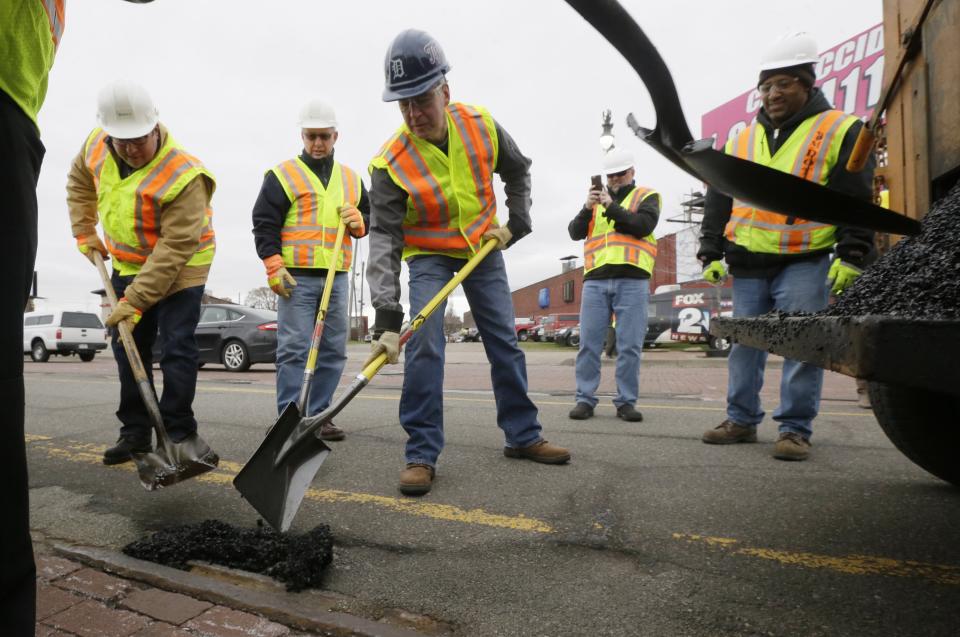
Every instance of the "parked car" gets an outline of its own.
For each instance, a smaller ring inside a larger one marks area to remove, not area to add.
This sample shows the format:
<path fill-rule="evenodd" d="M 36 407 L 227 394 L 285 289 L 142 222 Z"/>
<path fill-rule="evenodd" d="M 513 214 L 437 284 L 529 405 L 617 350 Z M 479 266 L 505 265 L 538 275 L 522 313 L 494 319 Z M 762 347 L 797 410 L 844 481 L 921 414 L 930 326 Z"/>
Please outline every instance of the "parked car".
<path fill-rule="evenodd" d="M 46 362 L 51 355 L 70 356 L 77 354 L 82 361 L 87 362 L 94 360 L 97 351 L 106 349 L 106 331 L 98 316 L 94 313 L 67 311 L 56 311 L 52 312 L 32 312 L 24 314 L 23 352 L 30 354 L 34 362 Z"/>
<path fill-rule="evenodd" d="M 579 347 L 580 339 L 580 325 L 578 324 L 573 326 L 564 328 L 557 332 L 554 338 L 554 342 L 558 345 L 572 347 Z"/>
<path fill-rule="evenodd" d="M 515 328 L 517 340 L 522 342 L 530 339 L 533 331 L 537 326 L 537 324 L 533 318 L 525 317 L 515 318 Z"/>
<path fill-rule="evenodd" d="M 477 328 L 472 327 L 470 328 L 464 328 L 462 342 L 479 342 L 482 340 Z"/>
<path fill-rule="evenodd" d="M 580 319 L 579 314 L 550 314 L 542 318 L 542 332 L 539 337 L 539 340 L 546 341 L 553 341 L 559 331 L 579 324 Z"/>
<path fill-rule="evenodd" d="M 202 306 L 199 322 L 195 331 L 200 357 L 199 361 L 201 366 L 208 363 L 221 364 L 230 372 L 243 372 L 255 363 L 275 363 L 277 343 L 277 312 L 232 304 L 209 304 Z M 162 345 L 158 337 L 153 349 L 154 360 L 159 361 L 162 354 Z"/>

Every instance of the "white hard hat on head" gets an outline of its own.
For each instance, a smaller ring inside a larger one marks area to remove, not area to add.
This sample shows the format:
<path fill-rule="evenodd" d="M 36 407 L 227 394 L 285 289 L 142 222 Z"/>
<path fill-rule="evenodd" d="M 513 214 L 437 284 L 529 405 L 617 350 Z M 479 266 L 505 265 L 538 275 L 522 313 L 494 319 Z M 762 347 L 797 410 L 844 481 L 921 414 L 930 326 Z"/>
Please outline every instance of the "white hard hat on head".
<path fill-rule="evenodd" d="M 603 172 L 608 175 L 621 172 L 635 166 L 635 160 L 633 154 L 627 151 L 614 149 L 605 155 L 603 159 Z"/>
<path fill-rule="evenodd" d="M 818 48 L 815 40 L 809 33 L 801 31 L 792 31 L 783 35 L 770 45 L 760 58 L 759 71 L 786 68 L 806 64 L 817 63 L 819 59 Z"/>
<path fill-rule="evenodd" d="M 301 128 L 337 128 L 336 114 L 332 106 L 326 102 L 317 99 L 313 99 L 306 103 L 300 111 L 299 123 Z"/>
<path fill-rule="evenodd" d="M 97 107 L 97 120 L 99 125 L 110 136 L 119 139 L 133 139 L 148 134 L 159 122 L 159 111 L 150 96 L 142 86 L 128 80 L 117 80 L 107 85 L 99 92 Z"/>

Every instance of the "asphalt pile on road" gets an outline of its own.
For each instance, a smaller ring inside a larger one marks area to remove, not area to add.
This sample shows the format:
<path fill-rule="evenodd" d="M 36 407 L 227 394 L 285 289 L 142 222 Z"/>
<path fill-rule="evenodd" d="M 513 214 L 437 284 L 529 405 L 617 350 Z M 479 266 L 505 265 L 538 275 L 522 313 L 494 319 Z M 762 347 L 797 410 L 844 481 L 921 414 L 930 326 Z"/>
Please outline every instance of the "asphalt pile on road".
<path fill-rule="evenodd" d="M 265 574 L 285 583 L 288 591 L 293 592 L 320 586 L 324 572 L 332 560 L 333 537 L 328 525 L 320 525 L 303 534 L 281 534 L 268 527 L 239 528 L 217 520 L 207 520 L 197 524 L 176 526 L 161 530 L 144 539 L 133 542 L 123 548 L 123 552 L 129 556 L 184 570 L 189 570 L 189 561 L 203 561 L 237 569 Z"/>
<path fill-rule="evenodd" d="M 819 315 L 824 316 L 849 317 L 871 314 L 887 315 L 915 319 L 954 320 L 960 319 L 960 183 L 947 195 L 938 201 L 922 221 L 920 234 L 900 241 L 885 255 L 859 277 L 840 297 L 838 301 Z"/>

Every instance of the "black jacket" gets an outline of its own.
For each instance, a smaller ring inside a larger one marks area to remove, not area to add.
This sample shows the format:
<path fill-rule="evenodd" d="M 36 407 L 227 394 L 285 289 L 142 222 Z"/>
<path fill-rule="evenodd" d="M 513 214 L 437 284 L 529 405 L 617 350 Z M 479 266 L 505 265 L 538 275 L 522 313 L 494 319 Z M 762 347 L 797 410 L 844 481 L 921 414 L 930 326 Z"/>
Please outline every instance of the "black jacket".
<path fill-rule="evenodd" d="M 267 171 L 252 213 L 254 238 L 258 256 L 262 259 L 281 253 L 281 233 L 291 202 L 273 171 Z M 320 180 L 324 187 L 328 185 L 332 171 L 334 152 L 322 159 L 315 159 L 303 151 L 299 157 Z M 361 193 L 357 207 L 363 219 L 365 229 L 369 229 L 370 219 L 368 194 L 361 179 Z M 326 269 L 314 268 L 287 268 L 291 274 L 322 276 L 326 276 Z"/>
<path fill-rule="evenodd" d="M 774 275 L 785 265 L 800 260 L 820 257 L 832 249 L 827 249 L 799 254 L 774 254 L 756 253 L 726 240 L 723 233 L 732 211 L 732 201 L 730 197 L 712 187 L 708 187 L 705 200 L 704 218 L 701 227 L 700 246 L 697 256 L 704 266 L 725 256 L 732 275 L 747 278 L 760 278 Z M 863 123 L 858 121 L 849 128 L 842 142 L 837 163 L 828 176 L 827 187 L 863 200 L 872 201 L 875 159 L 871 153 L 867 166 L 860 173 L 849 173 L 845 167 Z M 777 130 L 763 109 L 758 113 L 757 121 L 765 130 L 772 155 L 803 121 L 812 116 L 832 108 L 818 87 L 813 89 L 807 102 L 799 112 L 788 120 Z M 841 259 L 861 268 L 865 259 L 873 248 L 874 231 L 848 226 L 837 226 L 835 252 Z"/>
<path fill-rule="evenodd" d="M 655 193 L 645 199 L 633 214 L 620 205 L 635 187 L 635 183 L 631 182 L 615 191 L 608 191 L 613 200 L 603 213 L 609 220 L 613 221 L 615 231 L 642 239 L 650 234 L 658 223 L 661 205 L 660 193 Z M 584 280 L 593 279 L 628 278 L 650 278 L 650 274 L 640 268 L 626 264 L 608 264 L 585 273 Z M 568 232 L 571 239 L 578 241 L 586 238 L 593 213 L 592 208 L 583 207 L 568 225 Z"/>

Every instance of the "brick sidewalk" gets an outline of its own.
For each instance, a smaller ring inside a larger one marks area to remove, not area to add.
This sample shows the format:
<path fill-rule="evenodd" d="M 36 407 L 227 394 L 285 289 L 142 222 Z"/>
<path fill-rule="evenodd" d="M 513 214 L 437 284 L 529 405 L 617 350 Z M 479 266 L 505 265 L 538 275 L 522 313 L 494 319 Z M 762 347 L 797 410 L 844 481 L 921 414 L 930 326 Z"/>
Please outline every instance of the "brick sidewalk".
<path fill-rule="evenodd" d="M 443 637 L 453 632 L 451 627 L 428 617 L 390 608 L 376 621 L 337 610 L 349 597 L 325 591 L 286 592 L 283 586 L 265 576 L 199 563 L 189 572 L 146 562 L 102 548 L 61 545 L 50 546 L 39 540 L 35 544 L 38 573 L 36 637 Z"/>
<path fill-rule="evenodd" d="M 39 554 L 37 558 L 37 637 L 181 637 L 298 637 L 328 634 L 298 631 L 253 614 L 163 590 L 111 575 L 74 561 L 51 555 Z"/>

